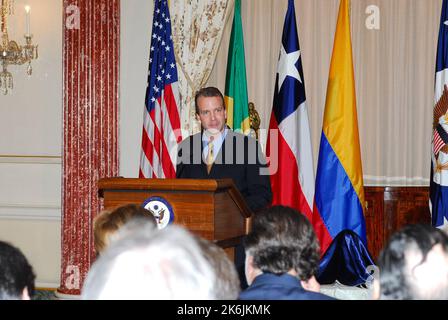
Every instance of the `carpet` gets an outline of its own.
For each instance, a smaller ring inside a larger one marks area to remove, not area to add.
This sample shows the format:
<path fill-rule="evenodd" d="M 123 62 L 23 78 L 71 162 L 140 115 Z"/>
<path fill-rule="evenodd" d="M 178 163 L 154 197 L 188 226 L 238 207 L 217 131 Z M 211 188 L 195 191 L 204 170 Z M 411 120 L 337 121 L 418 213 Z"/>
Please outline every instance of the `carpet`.
<path fill-rule="evenodd" d="M 37 288 L 36 287 L 34 297 L 33 295 L 32 300 L 58 300 L 58 299 L 55 295 L 55 293 L 56 289 L 49 289 L 41 288 Z"/>

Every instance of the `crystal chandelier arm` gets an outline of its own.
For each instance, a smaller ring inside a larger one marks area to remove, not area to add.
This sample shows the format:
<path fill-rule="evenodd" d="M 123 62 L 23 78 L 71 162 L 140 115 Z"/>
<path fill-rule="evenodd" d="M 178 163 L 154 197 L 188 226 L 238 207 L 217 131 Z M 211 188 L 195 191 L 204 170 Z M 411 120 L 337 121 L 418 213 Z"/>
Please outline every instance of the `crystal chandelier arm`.
<path fill-rule="evenodd" d="M 28 62 L 27 73 L 30 76 L 32 72 L 31 61 L 38 58 L 38 54 L 37 45 L 32 45 L 32 36 L 29 32 L 29 21 L 27 20 L 27 30 L 25 37 L 25 45 L 20 45 L 15 41 L 9 40 L 8 31 L 8 15 L 13 13 L 13 0 L 0 0 L 0 29 L 1 33 L 0 54 L 0 59 L 2 70 L 0 73 L 0 90 L 6 95 L 13 87 L 13 81 L 12 74 L 7 69 L 9 65 L 22 65 Z M 29 18 L 29 12 L 30 8 L 28 6 L 27 11 L 27 19 Z"/>

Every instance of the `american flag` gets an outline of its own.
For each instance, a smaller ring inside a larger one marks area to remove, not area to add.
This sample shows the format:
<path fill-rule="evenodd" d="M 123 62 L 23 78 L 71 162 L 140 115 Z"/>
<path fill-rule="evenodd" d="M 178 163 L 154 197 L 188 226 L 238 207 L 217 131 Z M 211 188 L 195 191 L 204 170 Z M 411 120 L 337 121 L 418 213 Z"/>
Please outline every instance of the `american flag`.
<path fill-rule="evenodd" d="M 151 41 L 149 65 L 148 84 L 146 92 L 142 141 L 139 178 L 175 178 L 175 174 L 177 151 L 177 145 L 182 139 L 180 127 L 180 120 L 178 80 L 171 29 L 171 24 L 167 0 L 155 0 Z"/>

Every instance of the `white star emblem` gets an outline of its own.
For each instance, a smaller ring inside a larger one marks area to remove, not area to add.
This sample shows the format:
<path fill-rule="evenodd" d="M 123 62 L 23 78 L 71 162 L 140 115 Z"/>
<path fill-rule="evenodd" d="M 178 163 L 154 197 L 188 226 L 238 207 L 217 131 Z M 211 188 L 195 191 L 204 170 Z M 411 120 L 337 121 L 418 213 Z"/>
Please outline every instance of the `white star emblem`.
<path fill-rule="evenodd" d="M 443 24 L 448 26 L 448 20 L 446 21 L 444 21 Z"/>
<path fill-rule="evenodd" d="M 295 51 L 287 54 L 282 44 L 280 53 L 280 57 L 278 65 L 279 83 L 279 91 L 286 77 L 290 76 L 296 79 L 302 83 L 300 75 L 295 65 L 298 60 L 299 60 L 300 56 L 300 50 Z"/>
<path fill-rule="evenodd" d="M 171 78 L 171 75 L 170 74 L 166 74 L 166 78 L 169 79 Z"/>

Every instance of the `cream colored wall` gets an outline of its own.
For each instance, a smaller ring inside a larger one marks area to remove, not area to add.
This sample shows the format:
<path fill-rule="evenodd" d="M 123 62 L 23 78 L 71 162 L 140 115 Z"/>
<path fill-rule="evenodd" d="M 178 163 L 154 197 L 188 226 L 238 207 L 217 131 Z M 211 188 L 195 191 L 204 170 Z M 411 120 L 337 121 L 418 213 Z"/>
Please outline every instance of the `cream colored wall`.
<path fill-rule="evenodd" d="M 147 77 L 149 62 L 149 48 L 151 33 L 151 26 L 153 11 L 153 1 L 141 0 L 127 0 L 121 2 L 121 25 L 120 78 L 120 175 L 127 177 L 138 177 L 139 163 L 141 145 L 143 118 L 144 102 L 147 83 Z"/>
<path fill-rule="evenodd" d="M 59 283 L 60 258 L 61 192 L 61 167 L 62 81 L 62 31 L 61 24 L 62 0 L 15 0 L 15 15 L 10 18 L 9 28 L 10 39 L 23 43 L 23 35 L 25 27 L 24 14 L 24 4 L 31 5 L 31 31 L 34 36 L 33 41 L 39 45 L 39 57 L 32 65 L 34 74 L 30 77 L 26 76 L 26 66 L 10 66 L 9 71 L 14 75 L 14 88 L 10 95 L 0 97 L 0 193 L 0 240 L 7 241 L 19 247 L 27 257 L 33 266 L 37 275 L 37 287 L 57 287 Z"/>
<path fill-rule="evenodd" d="M 44 220 L 32 220 L 28 219 L 24 220 L 13 219 L 11 220 L 2 218 L 0 222 L 0 232 L 2 239 L 6 239 L 21 249 L 32 265 L 37 274 L 36 287 L 56 287 L 59 285 L 60 259 L 60 219 L 52 221 Z"/>

